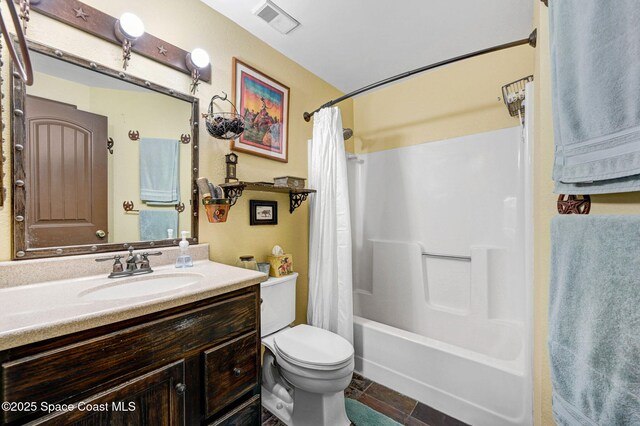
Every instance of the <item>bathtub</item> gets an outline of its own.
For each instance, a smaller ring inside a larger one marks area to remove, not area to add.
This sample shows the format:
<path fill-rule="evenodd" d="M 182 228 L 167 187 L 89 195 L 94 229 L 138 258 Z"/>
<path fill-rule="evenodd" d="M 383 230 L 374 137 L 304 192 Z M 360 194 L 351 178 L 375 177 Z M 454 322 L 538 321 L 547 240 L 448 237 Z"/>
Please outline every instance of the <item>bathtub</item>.
<path fill-rule="evenodd" d="M 354 345 L 356 353 L 356 371 L 366 377 L 400 392 L 434 408 L 475 426 L 510 426 L 531 424 L 531 402 L 524 387 L 529 385 L 526 373 L 522 370 L 525 355 L 522 350 L 514 359 L 499 359 L 360 317 L 354 317 Z"/>

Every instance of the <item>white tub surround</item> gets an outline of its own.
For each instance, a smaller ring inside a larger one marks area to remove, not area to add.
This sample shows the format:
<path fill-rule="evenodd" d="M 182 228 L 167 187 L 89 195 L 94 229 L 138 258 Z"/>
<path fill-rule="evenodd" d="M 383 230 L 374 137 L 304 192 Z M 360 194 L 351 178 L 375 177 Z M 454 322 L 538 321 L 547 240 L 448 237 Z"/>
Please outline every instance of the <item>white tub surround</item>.
<path fill-rule="evenodd" d="M 530 144 L 521 137 L 523 129 L 515 127 L 475 135 L 358 156 L 358 161 L 349 161 L 354 237 L 354 294 L 356 370 L 368 377 L 474 426 L 523 426 L 532 424 L 531 378 L 530 279 L 525 272 L 529 255 L 525 242 L 530 236 L 529 172 Z"/>

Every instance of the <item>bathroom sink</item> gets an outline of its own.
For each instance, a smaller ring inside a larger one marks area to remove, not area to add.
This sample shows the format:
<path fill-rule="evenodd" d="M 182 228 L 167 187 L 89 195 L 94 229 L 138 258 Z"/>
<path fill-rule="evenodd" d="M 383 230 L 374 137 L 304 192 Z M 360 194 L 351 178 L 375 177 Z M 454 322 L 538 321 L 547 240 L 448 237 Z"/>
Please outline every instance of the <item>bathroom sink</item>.
<path fill-rule="evenodd" d="M 80 297 L 85 300 L 96 301 L 123 299 L 153 295 L 168 292 L 185 287 L 197 284 L 204 278 L 204 275 L 197 273 L 179 273 L 175 274 L 152 275 L 135 276 L 126 278 L 104 285 L 89 289 L 79 294 Z"/>

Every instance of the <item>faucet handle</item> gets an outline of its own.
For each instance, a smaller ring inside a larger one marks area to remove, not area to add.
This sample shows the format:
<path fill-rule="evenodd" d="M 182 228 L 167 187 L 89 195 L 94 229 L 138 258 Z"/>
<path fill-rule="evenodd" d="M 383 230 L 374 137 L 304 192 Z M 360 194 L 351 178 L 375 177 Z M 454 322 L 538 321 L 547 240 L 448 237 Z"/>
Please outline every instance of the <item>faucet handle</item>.
<path fill-rule="evenodd" d="M 143 258 L 147 258 L 149 256 L 157 256 L 162 255 L 162 252 L 160 251 L 156 251 L 158 252 L 146 252 L 142 253 Z"/>
<path fill-rule="evenodd" d="M 115 255 L 113 256 L 109 256 L 97 258 L 94 260 L 97 262 L 101 262 L 110 260 L 114 260 L 117 262 L 124 256 L 120 255 Z"/>
<path fill-rule="evenodd" d="M 108 278 L 113 278 L 125 275 L 124 274 L 124 269 L 123 265 L 120 260 L 124 256 L 120 255 L 116 255 L 112 256 L 97 258 L 94 261 L 101 262 L 110 260 L 114 260 L 114 263 L 112 267 L 112 271 Z"/>
<path fill-rule="evenodd" d="M 153 271 L 150 266 L 149 259 L 148 261 L 148 256 L 157 256 L 162 254 L 162 252 L 158 251 L 156 252 L 145 252 L 141 254 L 141 259 L 142 257 L 141 264 L 138 270 L 144 271 L 148 273 L 153 272 Z"/>

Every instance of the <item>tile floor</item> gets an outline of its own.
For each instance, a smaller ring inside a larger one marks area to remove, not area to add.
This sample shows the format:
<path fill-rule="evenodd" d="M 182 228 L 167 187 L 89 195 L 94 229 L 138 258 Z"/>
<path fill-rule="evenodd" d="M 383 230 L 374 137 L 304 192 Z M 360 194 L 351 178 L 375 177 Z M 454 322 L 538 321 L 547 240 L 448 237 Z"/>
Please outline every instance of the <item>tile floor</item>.
<path fill-rule="evenodd" d="M 445 414 L 386 387 L 354 373 L 353 380 L 345 392 L 345 397 L 357 400 L 392 419 L 406 426 L 470 426 Z M 285 426 L 279 419 L 263 408 L 262 413 L 262 426 Z M 358 426 L 376 426 L 374 425 L 354 425 Z"/>

